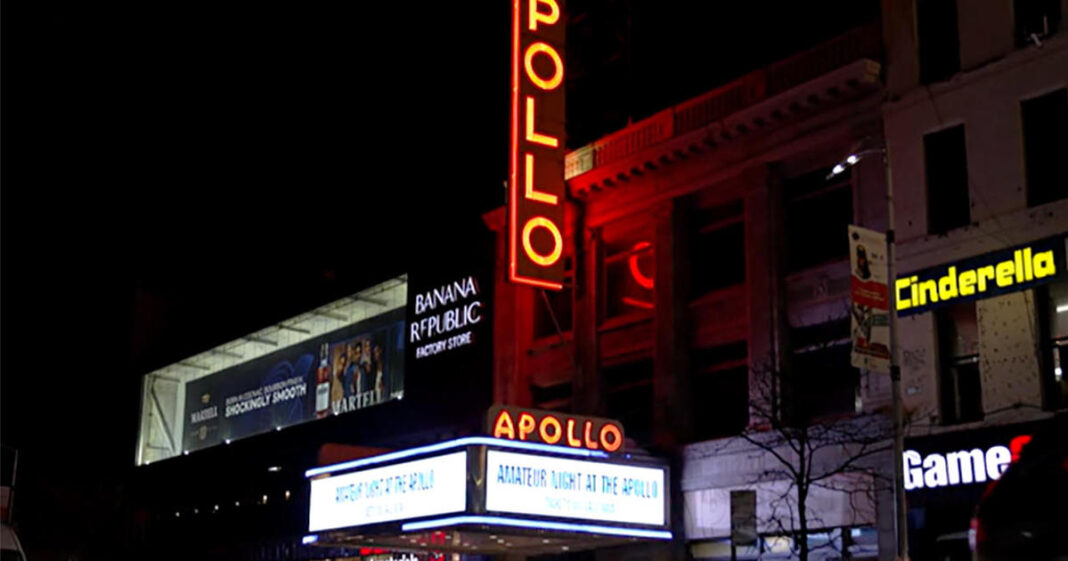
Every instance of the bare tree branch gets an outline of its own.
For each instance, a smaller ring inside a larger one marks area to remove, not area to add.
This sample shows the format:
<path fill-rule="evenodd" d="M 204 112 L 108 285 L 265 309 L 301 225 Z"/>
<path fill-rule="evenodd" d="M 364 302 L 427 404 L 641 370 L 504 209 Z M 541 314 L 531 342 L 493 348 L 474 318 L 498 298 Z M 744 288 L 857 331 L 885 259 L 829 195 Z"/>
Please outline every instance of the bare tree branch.
<path fill-rule="evenodd" d="M 801 561 L 806 561 L 812 551 L 828 548 L 840 551 L 845 548 L 844 537 L 830 524 L 849 526 L 851 522 L 874 516 L 877 493 L 889 490 L 893 480 L 881 458 L 892 451 L 892 424 L 887 414 L 844 414 L 835 418 L 813 416 L 812 404 L 803 402 L 804 393 L 797 387 L 806 381 L 803 372 L 787 374 L 771 367 L 753 371 L 754 386 L 750 396 L 751 425 L 738 438 L 767 456 L 766 464 L 754 477 L 752 484 L 775 490 L 765 501 L 766 509 L 760 520 L 763 529 L 792 539 L 791 548 Z M 826 518 L 831 512 L 810 501 L 832 499 L 851 512 L 845 519 Z M 809 541 L 812 531 L 827 532 L 826 539 Z M 840 494 L 840 499 L 826 493 Z"/>

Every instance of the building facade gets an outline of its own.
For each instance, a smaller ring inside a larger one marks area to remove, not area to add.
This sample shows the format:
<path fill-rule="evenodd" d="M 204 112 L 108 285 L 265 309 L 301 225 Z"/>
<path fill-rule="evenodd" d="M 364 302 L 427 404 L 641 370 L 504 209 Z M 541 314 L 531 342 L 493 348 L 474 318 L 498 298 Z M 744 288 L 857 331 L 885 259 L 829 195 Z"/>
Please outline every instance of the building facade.
<path fill-rule="evenodd" d="M 1068 39 L 1060 22 L 1068 4 L 1060 1 L 991 0 L 974 2 L 884 2 L 883 24 L 888 64 L 883 117 L 893 183 L 896 218 L 898 279 L 909 278 L 916 272 L 956 265 L 962 273 L 969 262 L 1000 261 L 1018 247 L 1034 247 L 1046 239 L 1062 253 L 1068 222 L 1068 89 Z M 968 301 L 944 300 L 936 307 L 900 319 L 899 342 L 905 407 L 910 420 L 907 447 L 919 451 L 906 461 L 907 467 L 921 469 L 919 458 L 934 453 L 1008 445 L 1014 437 L 1031 434 L 1044 418 L 1065 407 L 1065 338 L 1068 334 L 1068 292 L 1062 279 Z M 952 484 L 952 465 L 946 482 L 907 480 L 914 559 L 939 555 L 957 558 L 967 555 L 968 518 L 985 485 Z"/>
<path fill-rule="evenodd" d="M 1017 249 L 1052 250 L 1063 267 L 1068 204 L 1066 99 L 1068 40 L 1059 25 L 1066 1 L 982 0 L 976 3 L 884 2 L 882 22 L 866 25 L 667 109 L 569 153 L 566 160 L 565 289 L 547 292 L 508 282 L 505 208 L 483 216 L 495 237 L 494 253 L 471 266 L 495 266 L 480 294 L 488 322 L 481 344 L 488 356 L 452 360 L 408 331 L 427 315 L 413 296 L 467 277 L 462 267 L 405 290 L 394 305 L 405 314 L 404 382 L 394 399 L 353 412 L 308 405 L 310 416 L 240 442 L 188 428 L 216 417 L 194 406 L 205 392 L 185 394 L 189 383 L 232 367 L 269 336 L 259 333 L 147 378 L 137 462 L 142 473 L 145 543 L 179 542 L 192 531 L 219 545 L 215 557 L 241 554 L 254 559 L 321 558 L 329 554 L 296 545 L 307 526 L 308 496 L 299 472 L 311 466 L 479 433 L 480 414 L 492 403 L 617 419 L 626 427 L 626 451 L 670 458 L 673 543 L 593 549 L 594 558 L 614 559 L 792 559 L 804 550 L 810 559 L 894 559 L 893 461 L 904 464 L 913 560 L 966 557 L 968 518 L 985 485 L 1005 468 L 999 445 L 1009 450 L 1068 402 L 1062 368 L 1068 368 L 1068 286 L 1058 271 L 1042 281 L 1023 274 L 988 294 L 963 294 L 960 281 L 936 303 L 940 280 L 949 275 L 1014 261 Z M 912 306 L 898 321 L 898 353 L 908 428 L 905 458 L 895 458 L 890 449 L 891 384 L 888 375 L 851 367 L 849 225 L 896 233 L 896 276 L 916 283 L 890 286 Z M 356 323 L 353 310 L 374 307 L 374 295 L 308 314 L 300 320 L 327 325 L 316 336 Z M 984 471 L 951 472 L 946 455 L 975 449 L 987 453 Z M 303 341 L 314 334 L 303 324 L 288 323 L 270 333 Z M 838 174 L 831 171 L 854 153 L 865 154 Z M 887 192 L 892 190 L 895 222 L 890 225 Z M 158 492 L 161 481 L 187 480 Z M 345 314 L 345 324 L 332 325 L 331 315 Z"/>
<path fill-rule="evenodd" d="M 877 520 L 890 517 L 888 489 L 880 489 L 874 477 L 889 464 L 888 453 L 866 448 L 822 453 L 818 458 L 788 458 L 782 454 L 789 444 L 764 410 L 787 372 L 795 372 L 808 419 L 820 426 L 849 427 L 841 433 L 869 437 L 886 428 L 875 420 L 890 402 L 886 377 L 860 372 L 850 366 L 848 224 L 886 230 L 885 169 L 879 159 L 863 160 L 845 174 L 828 177 L 832 167 L 862 143 L 882 140 L 882 62 L 878 24 L 855 30 L 664 111 L 570 153 L 566 165 L 570 195 L 566 252 L 570 280 L 562 292 L 547 292 L 511 285 L 497 274 L 496 304 L 495 401 L 601 415 L 622 420 L 635 446 L 676 458 L 676 526 L 693 558 L 730 558 L 731 491 L 756 489 L 756 526 L 761 538 L 735 553 L 743 558 L 789 557 L 801 545 L 793 538 L 803 522 L 808 527 L 813 556 L 846 550 L 859 559 L 892 550 L 892 533 L 879 538 Z M 790 468 L 814 460 L 834 483 L 850 479 L 853 491 L 801 484 L 808 491 L 805 521 L 795 514 L 798 486 L 789 476 Z M 503 262 L 505 216 L 503 208 L 486 216 L 487 224 L 498 233 L 498 262 Z M 863 469 L 841 469 L 851 457 Z"/>
<path fill-rule="evenodd" d="M 968 520 L 985 486 L 1006 468 L 999 454 L 1065 406 L 1068 293 L 1062 277 L 1068 206 L 1066 98 L 1068 53 L 1060 22 L 1065 3 L 992 0 L 979 3 L 884 2 L 882 24 L 863 28 L 679 104 L 568 154 L 567 287 L 558 293 L 515 287 L 497 273 L 494 375 L 494 401 L 606 416 L 624 421 L 634 445 L 676 458 L 679 527 L 693 558 L 730 558 L 732 491 L 755 490 L 758 540 L 735 551 L 739 558 L 789 558 L 801 549 L 799 530 L 804 522 L 811 558 L 893 558 L 895 550 L 890 448 L 858 444 L 891 437 L 884 421 L 892 403 L 889 376 L 850 367 L 848 224 L 888 231 L 888 188 L 892 186 L 897 279 L 938 280 L 952 266 L 956 274 L 1013 259 L 1014 251 L 1049 249 L 1058 269 L 1044 280 L 1026 276 L 985 293 L 960 294 L 903 309 L 897 327 L 906 427 L 905 479 L 912 559 L 968 558 Z M 798 382 L 792 396 L 815 427 L 851 427 L 837 436 L 853 445 L 811 461 L 831 485 L 791 480 L 790 469 L 807 461 L 789 454 L 790 441 L 768 421 L 764 405 L 787 401 L 773 389 L 785 375 Z M 984 450 L 991 459 L 967 476 L 950 466 L 923 483 L 938 453 Z M 498 263 L 503 263 L 505 216 L 502 208 L 484 217 L 498 236 Z M 829 171 L 854 152 L 862 156 L 841 175 Z M 808 494 L 804 517 L 797 514 L 799 486 Z M 902 306 L 911 301 L 909 284 L 896 287 Z"/>

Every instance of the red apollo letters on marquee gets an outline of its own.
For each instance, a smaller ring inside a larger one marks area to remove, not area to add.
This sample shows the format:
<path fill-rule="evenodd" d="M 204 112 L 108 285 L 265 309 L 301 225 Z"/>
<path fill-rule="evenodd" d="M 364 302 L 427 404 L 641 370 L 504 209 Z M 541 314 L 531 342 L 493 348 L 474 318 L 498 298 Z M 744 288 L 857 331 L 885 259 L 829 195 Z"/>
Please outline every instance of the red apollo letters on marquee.
<path fill-rule="evenodd" d="M 563 414 L 552 412 L 498 405 L 490 409 L 487 418 L 488 430 L 493 437 L 513 440 L 539 442 L 547 444 L 614 452 L 622 447 L 624 439 L 622 424 L 617 421 L 597 418 Z"/>

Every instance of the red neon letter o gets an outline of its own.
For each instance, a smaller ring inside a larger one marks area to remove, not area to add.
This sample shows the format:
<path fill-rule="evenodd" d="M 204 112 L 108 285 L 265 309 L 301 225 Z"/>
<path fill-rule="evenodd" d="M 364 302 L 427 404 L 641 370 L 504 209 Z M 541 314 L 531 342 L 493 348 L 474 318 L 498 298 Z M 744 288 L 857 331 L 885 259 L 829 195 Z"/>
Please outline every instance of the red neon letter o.
<path fill-rule="evenodd" d="M 556 444 L 562 436 L 562 427 L 558 419 L 552 416 L 546 416 L 541 421 L 539 428 L 539 434 L 543 442 L 547 444 Z M 551 424 L 554 428 L 552 436 L 549 435 L 547 428 Z"/>
<path fill-rule="evenodd" d="M 550 266 L 560 259 L 562 254 L 563 246 L 563 241 L 561 233 L 555 224 L 547 218 L 540 216 L 530 218 L 524 226 L 522 232 L 522 241 L 523 247 L 528 257 L 535 263 L 541 266 Z M 542 227 L 548 230 L 553 237 L 554 247 L 552 251 L 546 255 L 539 254 L 533 247 L 530 240 L 532 232 L 536 227 Z"/>
<path fill-rule="evenodd" d="M 605 451 L 610 452 L 618 451 L 622 444 L 622 435 L 620 429 L 612 423 L 607 423 L 600 429 L 600 441 Z M 605 436 L 610 433 L 613 437 L 613 440 L 610 444 Z"/>
<path fill-rule="evenodd" d="M 524 55 L 524 66 L 527 77 L 537 86 L 543 90 L 552 90 L 559 86 L 562 81 L 564 70 L 563 63 L 559 55 L 555 49 L 546 43 L 540 41 L 531 44 L 527 49 Z M 554 67 L 553 75 L 549 79 L 544 79 L 537 75 L 533 67 L 533 57 L 539 53 L 544 53 L 552 60 Z"/>

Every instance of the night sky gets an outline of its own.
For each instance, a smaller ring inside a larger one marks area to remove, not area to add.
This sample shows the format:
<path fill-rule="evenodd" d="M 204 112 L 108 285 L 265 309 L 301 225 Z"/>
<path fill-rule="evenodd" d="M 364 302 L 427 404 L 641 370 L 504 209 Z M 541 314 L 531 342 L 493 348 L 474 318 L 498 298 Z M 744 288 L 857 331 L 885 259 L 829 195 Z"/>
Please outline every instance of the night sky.
<path fill-rule="evenodd" d="M 2 442 L 22 450 L 15 517 L 25 527 L 49 518 L 50 530 L 26 528 L 25 535 L 74 544 L 111 538 L 93 535 L 91 520 L 133 470 L 140 378 L 144 373 L 428 262 L 462 251 L 464 233 L 482 230 L 481 213 L 503 204 L 508 142 L 509 1 L 471 3 L 411 2 L 223 6 L 219 3 L 35 3 L 33 14 L 4 14 L 2 261 Z M 569 147 L 573 147 L 878 16 L 878 2 L 746 2 L 726 12 L 721 2 L 573 0 L 568 52 Z"/>

